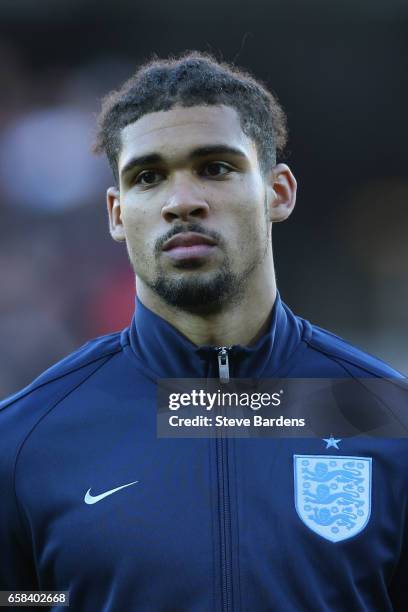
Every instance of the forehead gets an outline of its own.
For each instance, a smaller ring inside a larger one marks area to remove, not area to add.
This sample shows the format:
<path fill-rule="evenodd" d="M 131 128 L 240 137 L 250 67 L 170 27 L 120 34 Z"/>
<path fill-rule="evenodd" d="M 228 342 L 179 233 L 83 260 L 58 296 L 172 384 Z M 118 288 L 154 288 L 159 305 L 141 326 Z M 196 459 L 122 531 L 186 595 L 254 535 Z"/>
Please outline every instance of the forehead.
<path fill-rule="evenodd" d="M 139 120 L 126 126 L 121 132 L 121 151 L 119 157 L 119 169 L 126 165 L 129 160 L 136 155 L 147 155 L 153 153 L 157 153 L 168 159 L 185 156 L 193 149 L 203 146 L 223 144 L 241 149 L 249 158 L 256 158 L 256 147 L 252 140 L 246 136 L 242 130 L 238 113 L 234 108 L 225 105 L 209 106 L 200 105 L 191 107 L 185 107 L 177 106 L 167 111 L 160 111 L 144 115 Z"/>

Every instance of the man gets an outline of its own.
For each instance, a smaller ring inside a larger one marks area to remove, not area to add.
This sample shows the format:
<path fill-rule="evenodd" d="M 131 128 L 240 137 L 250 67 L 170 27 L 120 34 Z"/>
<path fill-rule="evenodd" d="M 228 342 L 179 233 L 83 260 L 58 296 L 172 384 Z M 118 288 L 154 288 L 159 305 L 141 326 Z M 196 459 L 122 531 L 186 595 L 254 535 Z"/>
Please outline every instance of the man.
<path fill-rule="evenodd" d="M 169 60 L 155 60 L 144 65 L 122 88 L 105 99 L 99 121 L 96 149 L 107 153 L 117 183 L 107 191 L 110 232 L 115 240 L 125 242 L 136 277 L 137 305 L 131 325 L 121 332 L 92 340 L 1 405 L 0 506 L 1 589 L 12 590 L 68 590 L 73 610 L 198 611 L 407 610 L 408 596 L 404 582 L 408 569 L 406 529 L 408 461 L 406 441 L 357 436 L 341 439 L 328 431 L 326 437 L 234 439 L 227 436 L 175 439 L 156 437 L 156 384 L 163 378 L 218 378 L 226 385 L 230 378 L 400 379 L 402 374 L 293 314 L 277 293 L 270 226 L 287 218 L 295 206 L 296 182 L 288 166 L 275 160 L 286 141 L 285 115 L 274 97 L 249 75 L 197 51 Z M 304 491 L 296 480 L 303 478 Z"/>

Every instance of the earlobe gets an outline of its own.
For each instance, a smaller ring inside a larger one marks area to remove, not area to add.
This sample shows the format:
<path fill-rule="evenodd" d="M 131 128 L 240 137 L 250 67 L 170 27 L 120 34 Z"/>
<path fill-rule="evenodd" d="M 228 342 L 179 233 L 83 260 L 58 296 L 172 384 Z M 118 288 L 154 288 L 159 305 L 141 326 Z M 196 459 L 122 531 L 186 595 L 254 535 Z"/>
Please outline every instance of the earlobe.
<path fill-rule="evenodd" d="M 280 222 L 285 220 L 289 217 L 293 210 L 296 202 L 297 183 L 295 178 L 289 167 L 285 164 L 279 164 L 275 166 L 271 178 L 272 196 L 270 202 L 270 214 L 272 222 Z"/>
<path fill-rule="evenodd" d="M 120 192 L 116 187 L 109 187 L 107 190 L 107 205 L 109 220 L 109 228 L 112 238 L 116 241 L 120 242 L 126 239 L 123 225 L 121 215 Z"/>

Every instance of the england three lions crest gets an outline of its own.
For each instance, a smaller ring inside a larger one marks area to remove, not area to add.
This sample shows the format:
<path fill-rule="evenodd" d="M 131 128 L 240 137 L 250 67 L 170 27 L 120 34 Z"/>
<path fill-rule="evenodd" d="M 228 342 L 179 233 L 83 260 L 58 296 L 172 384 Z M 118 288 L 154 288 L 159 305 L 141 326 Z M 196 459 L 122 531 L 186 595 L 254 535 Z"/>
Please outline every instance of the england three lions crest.
<path fill-rule="evenodd" d="M 333 542 L 337 542 L 351 537 L 362 531 L 369 521 L 371 510 L 372 459 L 367 457 L 315 455 L 294 455 L 294 469 L 295 505 L 297 513 L 306 526 L 319 535 Z"/>

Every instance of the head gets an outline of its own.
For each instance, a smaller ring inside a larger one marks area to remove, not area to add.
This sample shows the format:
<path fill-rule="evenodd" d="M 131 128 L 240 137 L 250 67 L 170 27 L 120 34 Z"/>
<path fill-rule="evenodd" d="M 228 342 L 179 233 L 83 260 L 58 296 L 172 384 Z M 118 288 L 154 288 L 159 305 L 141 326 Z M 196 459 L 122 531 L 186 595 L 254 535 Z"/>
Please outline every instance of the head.
<path fill-rule="evenodd" d="M 271 224 L 286 219 L 295 204 L 296 182 L 289 168 L 276 162 L 286 143 L 286 127 L 285 116 L 275 97 L 259 82 L 249 75 L 206 54 L 191 52 L 170 60 L 153 60 L 142 66 L 121 88 L 104 99 L 99 119 L 95 151 L 107 153 L 116 184 L 108 189 L 107 198 L 111 235 L 116 240 L 126 242 L 130 260 L 136 273 L 138 292 L 149 291 L 170 306 L 193 312 L 215 312 L 240 299 L 273 272 Z"/>

